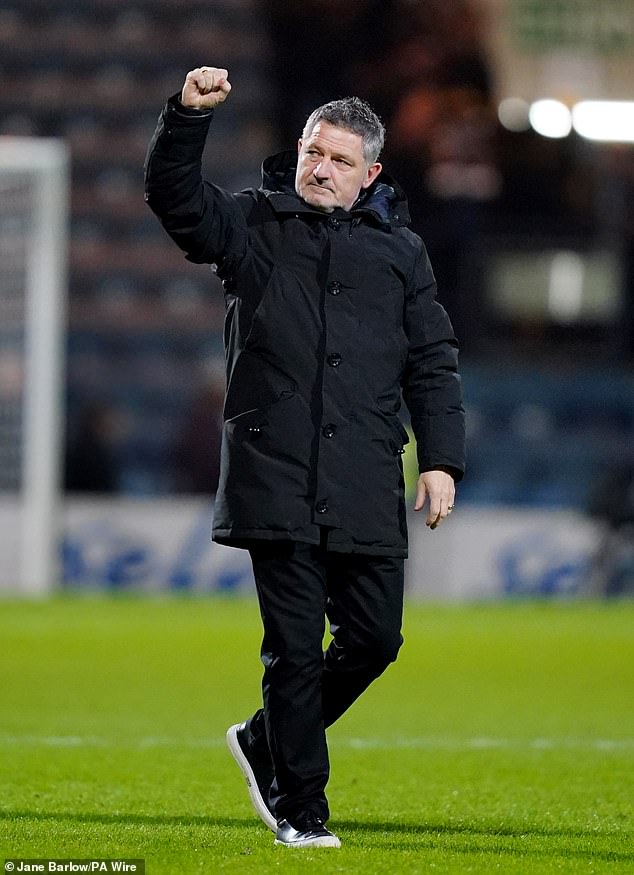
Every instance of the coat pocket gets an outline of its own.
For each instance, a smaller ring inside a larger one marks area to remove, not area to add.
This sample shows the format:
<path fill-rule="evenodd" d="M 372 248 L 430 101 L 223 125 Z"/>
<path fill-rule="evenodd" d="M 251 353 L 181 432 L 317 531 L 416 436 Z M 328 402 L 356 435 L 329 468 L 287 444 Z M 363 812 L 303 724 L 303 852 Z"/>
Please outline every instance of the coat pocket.
<path fill-rule="evenodd" d="M 223 464 L 226 468 L 228 488 L 239 491 L 245 502 L 250 494 L 253 501 L 260 501 L 262 495 L 279 496 L 299 495 L 305 492 L 310 461 L 311 437 L 309 412 L 298 395 L 289 391 L 269 405 L 243 411 L 225 422 L 223 438 Z"/>
<path fill-rule="evenodd" d="M 291 378 L 262 358 L 246 350 L 242 350 L 231 369 L 224 408 L 225 422 L 237 421 L 240 416 L 245 416 L 255 411 L 269 409 L 273 404 L 296 395 L 296 384 Z"/>
<path fill-rule="evenodd" d="M 270 425 L 268 414 L 271 409 L 295 396 L 295 392 L 289 389 L 287 390 L 282 390 L 276 398 L 269 403 L 259 406 L 250 408 L 230 417 L 225 420 L 225 425 L 240 429 L 247 429 L 248 432 L 254 433 Z"/>

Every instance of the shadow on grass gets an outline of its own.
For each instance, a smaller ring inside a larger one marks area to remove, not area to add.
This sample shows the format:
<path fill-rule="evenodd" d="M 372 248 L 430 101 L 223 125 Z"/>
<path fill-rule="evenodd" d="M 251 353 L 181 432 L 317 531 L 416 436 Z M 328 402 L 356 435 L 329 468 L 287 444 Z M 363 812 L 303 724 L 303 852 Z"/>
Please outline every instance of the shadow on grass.
<path fill-rule="evenodd" d="M 478 853 L 508 854 L 513 856 L 548 857 L 557 856 L 620 863 L 634 862 L 634 853 L 624 853 L 591 847 L 592 841 L 607 841 L 618 838 L 625 838 L 624 833 L 617 831 L 581 830 L 531 825 L 524 827 L 507 827 L 482 824 L 467 825 L 343 820 L 334 821 L 334 830 L 347 833 L 351 839 L 363 836 L 363 845 L 368 846 L 368 834 L 382 835 L 395 850 L 422 850 L 424 846 L 463 854 Z M 263 829 L 254 818 L 216 817 L 201 815 L 159 815 L 29 811 L 25 810 L 0 810 L 0 822 L 22 819 L 38 821 L 71 822 L 108 825 L 115 824 L 166 827 L 177 826 L 206 828 L 213 827 L 236 828 L 242 830 Z M 589 846 L 573 848 L 567 845 L 558 846 L 556 842 L 547 847 L 504 846 L 504 839 L 531 840 L 540 839 L 585 840 Z M 433 840 L 442 837 L 500 840 L 495 846 L 452 842 L 433 845 Z M 377 841 L 377 846 L 387 843 Z"/>
<path fill-rule="evenodd" d="M 26 819 L 38 821 L 77 822 L 81 823 L 139 825 L 168 826 L 216 826 L 248 829 L 259 825 L 253 818 L 210 817 L 203 815 L 148 815 L 128 813 L 120 813 L 114 814 L 104 813 L 53 812 L 16 810 L 16 811 L 5 810 L 0 812 L 0 821 L 6 821 L 20 819 Z"/>
<path fill-rule="evenodd" d="M 464 854 L 473 853 L 488 853 L 518 856 L 549 857 L 557 856 L 620 863 L 634 862 L 634 852 L 626 853 L 590 847 L 592 842 L 626 838 L 625 833 L 618 831 L 582 830 L 542 827 L 535 825 L 515 828 L 482 824 L 462 825 L 401 822 L 353 821 L 337 820 L 334 828 L 339 831 L 362 836 L 367 841 L 368 832 L 385 835 L 398 834 L 399 838 L 392 843 L 387 841 L 399 850 L 421 850 L 421 842 L 427 839 L 427 847 L 431 847 L 434 839 L 440 837 L 449 837 L 500 840 L 496 846 L 476 845 L 455 842 L 443 842 L 442 849 Z M 514 839 L 528 842 L 541 839 L 554 841 L 544 848 L 524 847 L 516 844 L 507 846 L 501 843 L 506 839 Z M 568 844 L 557 845 L 558 839 L 580 842 L 585 840 L 589 846 L 572 848 Z"/>
<path fill-rule="evenodd" d="M 537 826 L 507 827 L 482 824 L 462 825 L 441 823 L 435 824 L 430 823 L 358 821 L 336 819 L 337 828 L 353 832 L 410 833 L 430 835 L 442 834 L 469 835 L 477 835 L 493 837 L 529 838 L 552 837 L 609 839 L 623 834 L 616 831 L 576 830 L 572 829 L 541 827 Z"/>

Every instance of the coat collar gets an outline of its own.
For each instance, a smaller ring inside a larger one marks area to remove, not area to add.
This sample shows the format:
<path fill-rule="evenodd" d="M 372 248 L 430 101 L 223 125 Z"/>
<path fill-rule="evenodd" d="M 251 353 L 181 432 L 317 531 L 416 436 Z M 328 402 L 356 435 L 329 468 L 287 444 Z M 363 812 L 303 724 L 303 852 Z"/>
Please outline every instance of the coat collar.
<path fill-rule="evenodd" d="M 397 182 L 383 170 L 377 180 L 366 190 L 362 194 L 349 213 L 337 209 L 337 215 L 347 215 L 356 220 L 364 216 L 379 223 L 383 227 L 402 227 L 409 224 L 410 218 L 406 196 Z M 268 157 L 262 164 L 262 192 L 269 200 L 274 210 L 280 213 L 307 213 L 323 217 L 329 215 L 313 208 L 297 195 L 294 188 L 297 159 L 297 153 L 291 149 Z"/>

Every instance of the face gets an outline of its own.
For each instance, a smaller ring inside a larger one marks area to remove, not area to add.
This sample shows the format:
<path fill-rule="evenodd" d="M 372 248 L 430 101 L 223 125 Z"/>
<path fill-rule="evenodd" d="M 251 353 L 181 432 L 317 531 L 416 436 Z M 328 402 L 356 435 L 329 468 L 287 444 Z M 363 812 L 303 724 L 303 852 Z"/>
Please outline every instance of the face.
<path fill-rule="evenodd" d="M 338 207 L 349 210 L 357 200 L 361 190 L 369 187 L 379 174 L 382 168 L 380 163 L 368 164 L 363 156 L 362 136 L 322 120 L 317 122 L 310 136 L 298 141 L 298 160 L 295 183 L 296 192 L 308 205 L 325 212 L 331 212 Z"/>

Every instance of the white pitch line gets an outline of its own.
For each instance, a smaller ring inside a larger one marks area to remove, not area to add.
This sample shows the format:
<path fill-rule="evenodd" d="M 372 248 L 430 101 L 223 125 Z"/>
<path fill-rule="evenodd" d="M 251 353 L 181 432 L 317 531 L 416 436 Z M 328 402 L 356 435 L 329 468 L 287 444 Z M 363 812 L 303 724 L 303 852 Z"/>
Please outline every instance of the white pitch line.
<path fill-rule="evenodd" d="M 451 738 L 430 736 L 426 737 L 403 737 L 391 739 L 364 737 L 336 738 L 328 742 L 332 748 L 359 750 L 436 750 L 459 751 L 495 750 L 591 750 L 605 752 L 634 750 L 634 738 L 617 739 L 559 738 L 540 737 L 531 739 L 519 739 L 496 737 Z M 0 735 L 0 747 L 99 748 L 129 748 L 138 749 L 165 748 L 192 748 L 211 749 L 222 748 L 226 745 L 223 737 L 193 737 L 147 736 L 139 738 L 124 739 L 95 736 L 57 735 L 26 735 Z"/>
<path fill-rule="evenodd" d="M 408 749 L 462 751 L 495 749 L 538 750 L 573 749 L 600 750 L 627 750 L 634 749 L 634 738 L 628 739 L 543 738 L 525 739 L 515 739 L 485 736 L 464 739 L 435 737 L 421 737 L 399 738 L 388 741 L 383 739 L 361 738 L 352 738 L 339 741 L 338 745 L 362 750 L 383 749 Z"/>

